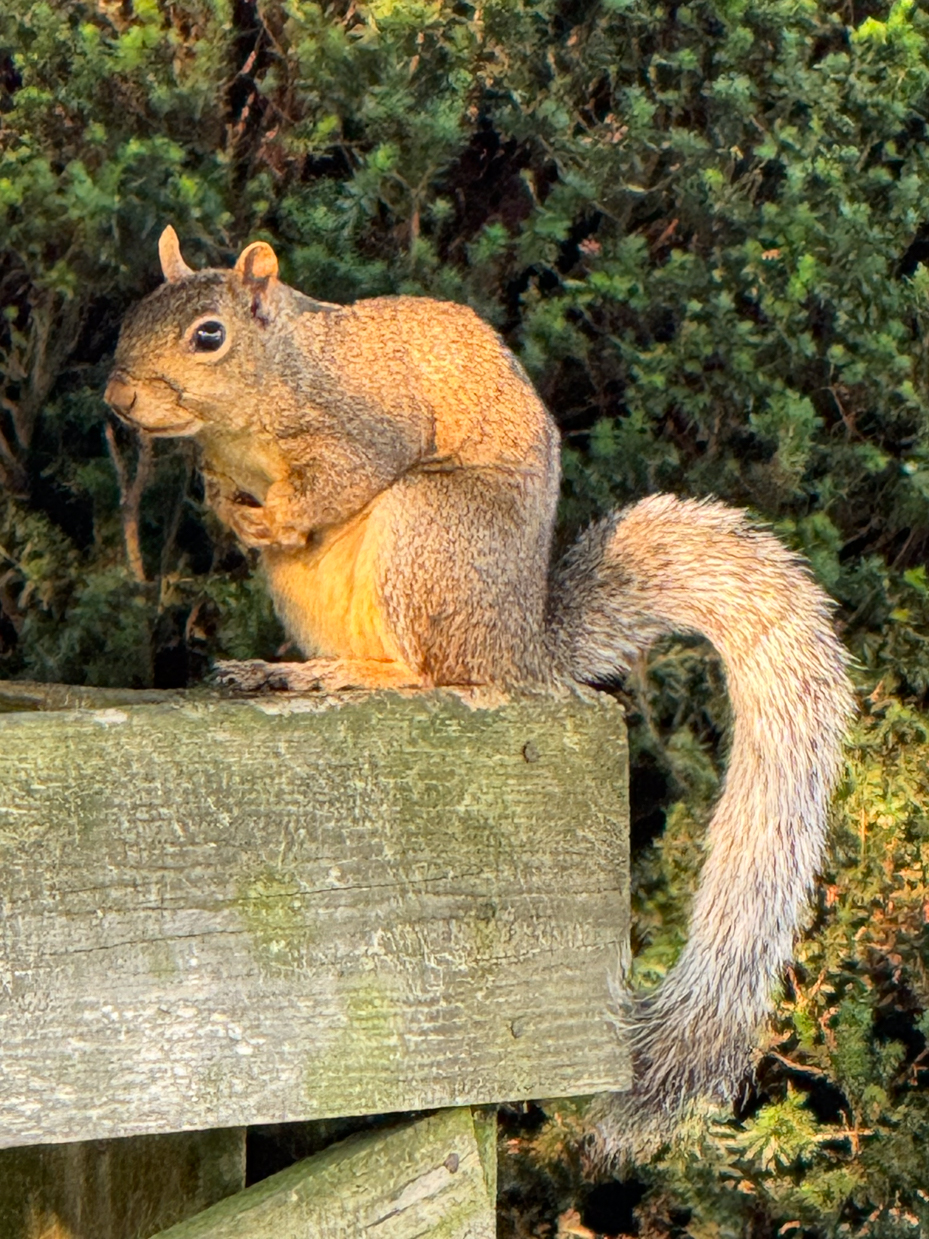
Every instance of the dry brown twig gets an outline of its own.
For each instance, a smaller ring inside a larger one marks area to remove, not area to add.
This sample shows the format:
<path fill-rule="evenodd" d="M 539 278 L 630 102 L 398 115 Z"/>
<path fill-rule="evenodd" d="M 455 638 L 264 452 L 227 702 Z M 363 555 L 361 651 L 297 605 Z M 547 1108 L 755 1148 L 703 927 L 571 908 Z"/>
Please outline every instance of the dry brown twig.
<path fill-rule="evenodd" d="M 153 453 L 153 439 L 148 435 L 138 432 L 139 449 L 135 469 L 131 477 L 125 460 L 118 448 L 112 423 L 107 422 L 105 428 L 107 444 L 117 477 L 120 494 L 120 513 L 127 559 L 133 578 L 140 583 L 147 581 L 141 549 L 139 532 L 141 500 L 152 473 Z"/>

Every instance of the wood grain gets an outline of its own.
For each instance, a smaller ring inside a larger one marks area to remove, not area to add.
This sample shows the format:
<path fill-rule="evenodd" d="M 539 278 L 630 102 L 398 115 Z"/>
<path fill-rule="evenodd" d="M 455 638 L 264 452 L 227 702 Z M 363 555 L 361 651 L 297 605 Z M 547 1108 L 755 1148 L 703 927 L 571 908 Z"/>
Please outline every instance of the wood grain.
<path fill-rule="evenodd" d="M 0 1145 L 17 1145 L 585 1093 L 625 1086 L 628 1059 L 610 1019 L 609 983 L 627 935 L 626 756 L 621 709 L 608 697 L 525 698 L 485 708 L 450 693 L 229 700 L 180 694 L 139 704 L 126 695 L 97 709 L 17 710 L 0 716 Z M 16 695 L 0 684 L 0 702 Z"/>
<path fill-rule="evenodd" d="M 494 1239 L 496 1182 L 495 1143 L 474 1126 L 469 1108 L 444 1112 L 394 1130 L 351 1138 L 293 1166 L 155 1237 L 159 1239 L 348 1239 L 367 1235 L 382 1239 L 416 1239 L 427 1235 L 439 1239 Z"/>

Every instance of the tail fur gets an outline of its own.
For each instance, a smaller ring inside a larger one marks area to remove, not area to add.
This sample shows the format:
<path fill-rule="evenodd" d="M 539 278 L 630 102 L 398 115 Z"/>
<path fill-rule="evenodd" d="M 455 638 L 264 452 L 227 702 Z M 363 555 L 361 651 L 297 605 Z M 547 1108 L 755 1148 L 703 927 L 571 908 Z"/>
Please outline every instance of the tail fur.
<path fill-rule="evenodd" d="M 772 535 L 752 526 L 744 514 L 715 502 L 697 502 L 660 494 L 597 523 L 584 533 L 555 571 L 551 628 L 561 672 L 587 684 L 614 681 L 662 634 L 704 634 L 722 656 L 733 713 L 733 736 L 725 784 L 708 829 L 708 853 L 693 907 L 688 943 L 658 991 L 642 999 L 622 995 L 632 1037 L 634 1080 L 632 1091 L 604 1099 L 596 1116 L 599 1159 L 611 1164 L 646 1155 L 669 1138 L 688 1103 L 703 1097 L 729 1099 L 747 1074 L 759 1026 L 769 1010 L 772 991 L 792 953 L 795 935 L 823 854 L 830 796 L 838 777 L 842 741 L 853 706 L 844 653 L 831 628 L 829 602 L 801 562 Z"/>

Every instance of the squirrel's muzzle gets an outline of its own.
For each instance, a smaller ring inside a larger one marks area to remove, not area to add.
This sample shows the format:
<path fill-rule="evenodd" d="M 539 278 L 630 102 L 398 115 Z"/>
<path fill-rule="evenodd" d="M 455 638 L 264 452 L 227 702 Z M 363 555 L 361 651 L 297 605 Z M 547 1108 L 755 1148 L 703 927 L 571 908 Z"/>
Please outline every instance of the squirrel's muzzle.
<path fill-rule="evenodd" d="M 148 378 L 140 382 L 116 368 L 111 374 L 103 398 L 120 419 L 137 429 L 158 437 L 188 436 L 196 433 L 203 423 L 199 417 L 181 403 L 182 393 L 167 381 L 159 378 Z"/>
<path fill-rule="evenodd" d="M 137 398 L 137 389 L 131 384 L 126 381 L 125 376 L 115 370 L 110 377 L 104 395 L 105 401 L 119 417 L 125 420 L 130 420 L 130 415 Z"/>

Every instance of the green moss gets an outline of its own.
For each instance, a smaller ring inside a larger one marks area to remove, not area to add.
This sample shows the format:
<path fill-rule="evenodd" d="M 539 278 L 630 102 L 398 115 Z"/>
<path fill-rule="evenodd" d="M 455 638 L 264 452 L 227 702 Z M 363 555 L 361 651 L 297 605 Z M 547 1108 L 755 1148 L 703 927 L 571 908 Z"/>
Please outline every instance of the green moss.
<path fill-rule="evenodd" d="M 296 970 L 304 967 L 316 937 L 314 927 L 308 922 L 305 902 L 301 897 L 301 886 L 294 875 L 265 866 L 257 873 L 240 878 L 236 886 L 237 896 L 236 905 L 254 944 L 257 958 L 264 966 L 275 969 Z"/>
<path fill-rule="evenodd" d="M 346 1079 L 371 1077 L 386 1080 L 402 1076 L 404 1052 L 402 1035 L 406 1026 L 398 1007 L 403 997 L 395 983 L 375 975 L 366 975 L 347 982 L 339 991 L 342 1019 L 341 1027 L 320 1052 L 307 1061 L 304 1071 L 304 1090 L 307 1101 L 315 1113 L 338 1115 L 344 1102 Z M 382 1109 L 386 1111 L 397 1107 L 392 1097 L 385 1097 Z"/>

